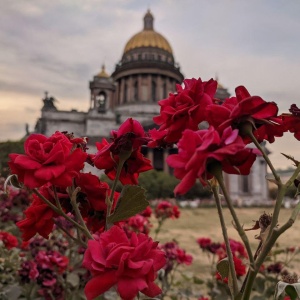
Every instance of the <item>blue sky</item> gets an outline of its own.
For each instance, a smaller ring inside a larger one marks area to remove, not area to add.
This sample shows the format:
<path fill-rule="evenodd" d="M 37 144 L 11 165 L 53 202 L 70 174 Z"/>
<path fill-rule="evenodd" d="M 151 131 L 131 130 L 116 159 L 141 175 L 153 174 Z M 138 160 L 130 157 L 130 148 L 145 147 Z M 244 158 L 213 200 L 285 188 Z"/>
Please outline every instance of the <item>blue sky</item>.
<path fill-rule="evenodd" d="M 187 78 L 196 77 L 207 79 L 218 75 L 220 82 L 232 93 L 237 85 L 245 85 L 251 93 L 262 96 L 265 100 L 277 102 L 281 112 L 287 111 L 291 103 L 300 104 L 300 2 L 296 0 L 287 1 L 231 0 L 186 0 L 182 1 L 160 0 L 152 1 L 132 0 L 66 0 L 60 1 L 30 0 L 0 0 L 0 127 L 1 131 L 0 140 L 21 138 L 25 131 L 25 123 L 29 123 L 31 131 L 39 115 L 42 104 L 41 99 L 45 90 L 58 99 L 57 105 L 61 109 L 72 109 L 87 110 L 89 101 L 88 83 L 101 67 L 104 62 L 109 73 L 113 72 L 116 63 L 120 60 L 125 44 L 131 36 L 142 29 L 142 19 L 149 6 L 155 18 L 155 29 L 166 37 L 172 46 L 175 58 Z M 267 147 L 272 151 L 271 157 L 278 168 L 288 166 L 286 160 L 281 157 L 280 152 L 288 153 L 300 159 L 300 144 L 294 141 L 291 134 Z"/>

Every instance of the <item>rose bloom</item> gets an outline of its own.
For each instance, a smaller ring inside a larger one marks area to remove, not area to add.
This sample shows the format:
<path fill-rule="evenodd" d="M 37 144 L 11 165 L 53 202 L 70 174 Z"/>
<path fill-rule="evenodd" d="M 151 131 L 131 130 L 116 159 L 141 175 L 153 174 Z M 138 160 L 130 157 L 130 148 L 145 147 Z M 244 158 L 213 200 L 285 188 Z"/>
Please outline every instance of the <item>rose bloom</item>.
<path fill-rule="evenodd" d="M 160 201 L 155 209 L 155 217 L 158 218 L 164 218 L 162 219 L 170 218 L 174 219 L 175 218 L 179 218 L 180 214 L 180 212 L 177 206 L 167 201 Z"/>
<path fill-rule="evenodd" d="M 110 188 L 106 182 L 101 182 L 98 177 L 90 173 L 80 173 L 80 175 L 78 179 L 76 179 L 76 184 L 81 188 L 80 192 L 86 194 L 87 199 L 91 208 L 97 211 L 105 211 L 107 208 L 105 201 L 106 197 L 109 192 Z"/>
<path fill-rule="evenodd" d="M 212 242 L 210 238 L 208 238 L 202 237 L 204 238 L 199 238 L 197 239 L 197 243 L 198 243 L 201 249 L 206 249 Z"/>
<path fill-rule="evenodd" d="M 253 126 L 253 133 L 257 140 L 260 142 L 267 139 L 270 143 L 274 142 L 274 137 L 282 136 L 283 134 L 282 120 L 278 115 L 278 108 L 276 103 L 272 102 L 267 102 L 258 96 L 251 96 L 244 86 L 240 86 L 235 89 L 236 97 L 232 97 L 225 100 L 221 105 L 217 104 L 213 104 L 206 107 L 206 121 L 212 126 L 216 127 L 220 133 L 229 126 L 235 129 L 241 129 L 245 122 L 251 123 Z M 248 138 L 244 138 L 245 142 L 249 143 L 252 141 Z"/>
<path fill-rule="evenodd" d="M 49 238 L 49 234 L 52 232 L 54 224 L 53 218 L 59 216 L 55 212 L 36 195 L 34 193 L 33 198 L 34 199 L 32 203 L 24 212 L 26 218 L 16 223 L 22 233 L 22 240 L 27 241 L 33 237 L 37 233 L 43 237 L 47 239 Z M 54 198 L 50 193 L 49 186 L 45 185 L 39 190 L 40 194 L 50 201 L 50 202 L 54 203 Z"/>
<path fill-rule="evenodd" d="M 85 290 L 85 294 L 88 300 L 94 299 L 115 285 L 122 299 L 127 300 L 132 300 L 140 292 L 149 297 L 154 297 L 161 293 L 161 290 L 154 282 L 157 276 L 157 272 L 166 264 L 165 253 L 157 248 L 158 244 L 149 237 L 143 234 L 137 234 L 133 232 L 129 239 L 124 230 L 117 226 L 113 226 L 111 229 L 101 234 L 98 240 L 89 240 L 87 249 L 84 256 L 83 266 L 91 272 L 92 278 L 86 285 Z"/>
<path fill-rule="evenodd" d="M 49 137 L 39 134 L 33 134 L 28 137 L 24 144 L 25 154 L 9 154 L 10 160 L 8 163 L 12 173 L 18 175 L 18 180 L 30 188 L 37 188 L 49 182 L 54 185 L 65 188 L 72 185 L 72 179 L 78 176 L 79 171 L 84 168 L 84 164 L 87 154 L 79 148 L 73 150 L 73 145 L 65 135 L 57 131 L 56 133 Z"/>
<path fill-rule="evenodd" d="M 221 136 L 212 126 L 209 129 L 196 131 L 189 130 L 185 130 L 181 139 L 178 144 L 178 154 L 170 155 L 167 159 L 167 163 L 174 168 L 174 174 L 176 178 L 181 179 L 181 181 L 177 186 L 174 191 L 175 194 L 184 194 L 194 185 L 197 178 L 199 178 L 202 184 L 206 185 L 206 180 L 213 177 L 207 170 L 208 164 L 217 161 L 221 163 L 223 171 L 230 174 L 236 174 L 249 175 L 251 167 L 256 158 L 256 154 L 254 153 L 254 149 L 245 148 L 245 145 L 242 139 L 238 134 L 238 129 L 232 130 L 231 127 L 226 128 Z"/>
<path fill-rule="evenodd" d="M 2 231 L 0 231 L 0 241 L 2 241 L 6 249 L 7 248 L 9 250 L 15 247 L 17 247 L 18 243 L 18 241 L 16 237 L 8 232 Z"/>
<path fill-rule="evenodd" d="M 204 83 L 200 78 L 198 79 L 193 78 L 183 80 L 184 85 L 184 89 L 181 85 L 177 85 L 177 93 L 170 94 L 169 98 L 162 100 L 158 102 L 161 107 L 159 116 L 152 118 L 157 125 L 160 125 L 159 131 L 168 130 L 164 139 L 165 143 L 175 143 L 180 139 L 182 132 L 186 129 L 197 130 L 199 123 L 205 120 L 205 107 L 208 105 L 213 103 L 213 98 L 216 92 L 218 82 L 212 79 Z M 157 132 L 154 132 L 158 140 L 162 140 L 162 136 L 158 138 Z"/>
<path fill-rule="evenodd" d="M 300 108 L 298 108 L 296 104 L 292 104 L 289 110 L 292 113 L 290 114 L 283 114 L 282 117 L 284 125 L 286 128 L 286 130 L 288 130 L 292 133 L 294 133 L 294 137 L 298 140 L 300 141 Z"/>
<path fill-rule="evenodd" d="M 128 145 L 130 149 L 134 150 L 138 149 L 142 145 L 147 144 L 150 140 L 146 135 L 142 126 L 138 121 L 129 118 L 122 124 L 117 131 L 115 130 L 111 131 L 111 135 L 113 136 L 113 142 L 110 148 L 111 152 L 115 154 L 119 154 L 122 150 L 128 151 Z"/>
<path fill-rule="evenodd" d="M 130 156 L 125 162 L 120 175 L 119 179 L 123 185 L 128 184 L 138 184 L 138 177 L 140 173 L 153 169 L 151 161 L 143 156 L 139 149 L 133 151 Z M 110 149 L 111 143 L 109 144 L 106 139 L 102 139 L 102 143 L 96 143 L 97 148 L 98 152 L 94 158 L 94 163 L 96 168 L 105 170 L 105 174 L 112 180 L 114 180 L 116 176 L 116 173 L 119 161 L 119 155 L 113 155 Z"/>

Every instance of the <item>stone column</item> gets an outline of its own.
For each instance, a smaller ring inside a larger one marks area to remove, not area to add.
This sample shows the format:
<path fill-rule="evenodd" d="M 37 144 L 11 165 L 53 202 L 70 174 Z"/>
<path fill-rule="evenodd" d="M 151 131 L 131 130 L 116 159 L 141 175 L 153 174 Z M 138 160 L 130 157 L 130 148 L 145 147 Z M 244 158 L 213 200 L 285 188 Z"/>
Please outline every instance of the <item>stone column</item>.
<path fill-rule="evenodd" d="M 123 77 L 120 81 L 120 85 L 119 96 L 119 104 L 122 104 L 124 100 L 124 81 Z"/>
<path fill-rule="evenodd" d="M 152 148 L 148 148 L 148 152 L 147 157 L 151 162 L 151 163 L 154 168 L 154 158 L 153 149 Z"/>
<path fill-rule="evenodd" d="M 170 173 L 169 171 L 169 167 L 166 161 L 166 160 L 168 156 L 168 150 L 164 150 L 163 155 L 163 161 L 164 165 L 163 167 L 163 171 L 168 174 Z"/>
<path fill-rule="evenodd" d="M 139 74 L 137 77 L 138 83 L 138 102 L 141 102 L 142 100 L 142 75 Z"/>

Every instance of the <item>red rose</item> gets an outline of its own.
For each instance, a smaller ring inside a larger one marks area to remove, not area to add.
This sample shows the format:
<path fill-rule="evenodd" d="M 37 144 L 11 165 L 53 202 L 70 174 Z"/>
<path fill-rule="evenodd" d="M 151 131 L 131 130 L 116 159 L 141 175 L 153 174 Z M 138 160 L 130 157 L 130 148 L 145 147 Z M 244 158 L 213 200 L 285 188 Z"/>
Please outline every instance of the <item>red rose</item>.
<path fill-rule="evenodd" d="M 208 238 L 202 237 L 204 238 L 199 238 L 197 239 L 197 243 L 198 243 L 201 249 L 205 249 L 210 245 L 211 245 L 212 242 L 210 238 Z"/>
<path fill-rule="evenodd" d="M 243 263 L 242 260 L 236 257 L 233 257 L 234 265 L 236 273 L 236 274 L 238 278 L 245 275 L 246 273 L 246 267 Z M 223 281 L 221 276 L 217 271 L 216 275 L 216 279 L 222 281 L 227 284 L 228 282 L 228 278 L 224 278 Z"/>
<path fill-rule="evenodd" d="M 160 289 L 154 282 L 157 275 L 157 271 L 163 267 L 166 261 L 164 253 L 157 248 L 158 243 L 153 241 L 151 238 L 143 234 L 132 233 L 130 239 L 121 228 L 114 226 L 110 230 L 101 234 L 98 241 L 94 240 L 89 240 L 87 249 L 84 255 L 83 266 L 91 272 L 92 278 L 87 284 L 85 288 L 85 293 L 88 300 L 91 300 L 102 294 L 115 285 L 122 299 L 127 300 L 132 300 L 140 291 L 149 297 L 154 297 L 161 293 Z"/>
<path fill-rule="evenodd" d="M 254 154 L 253 149 L 245 148 L 245 145 L 242 139 L 238 134 L 238 130 L 234 130 L 230 127 L 225 129 L 221 136 L 212 126 L 207 130 L 200 130 L 196 132 L 191 130 L 185 130 L 181 139 L 178 144 L 179 154 L 170 155 L 167 159 L 167 163 L 174 168 L 174 176 L 182 180 L 181 181 L 174 190 L 174 194 L 185 194 L 194 184 L 198 177 L 203 184 L 206 184 L 206 180 L 212 178 L 212 176 L 207 170 L 208 164 L 214 161 L 218 161 L 222 164 L 222 168 L 226 173 L 248 175 L 251 167 L 256 158 L 256 154 Z"/>
<path fill-rule="evenodd" d="M 126 160 L 122 169 L 119 179 L 123 185 L 128 184 L 138 184 L 137 178 L 138 180 L 139 173 L 147 171 L 153 168 L 151 164 L 151 161 L 143 156 L 139 148 L 131 153 L 130 157 Z M 104 169 L 106 174 L 110 179 L 114 180 L 116 176 L 116 173 L 119 161 L 119 155 L 113 155 L 110 150 L 110 146 L 113 144 L 109 144 L 106 139 L 102 139 L 102 143 L 96 143 L 97 149 L 99 150 L 94 159 L 95 166 L 99 169 Z"/>
<path fill-rule="evenodd" d="M 0 231 L 0 241 L 2 241 L 6 249 L 7 248 L 9 250 L 17 246 L 18 245 L 18 241 L 16 237 L 8 232 L 2 231 Z"/>
<path fill-rule="evenodd" d="M 251 96 L 245 87 L 240 86 L 235 89 L 236 96 L 225 100 L 221 105 L 213 104 L 206 107 L 206 121 L 212 126 L 216 127 L 220 133 L 229 126 L 240 129 L 245 122 L 250 122 L 253 126 L 254 129 L 253 134 L 259 142 L 267 139 L 270 143 L 274 142 L 274 137 L 283 136 L 283 130 L 281 118 L 277 116 L 278 112 L 277 104 L 273 102 L 267 102 L 258 96 Z M 244 139 L 247 143 L 251 142 L 250 139 Z"/>
<path fill-rule="evenodd" d="M 107 183 L 103 182 L 100 181 L 98 177 L 90 173 L 80 173 L 79 177 L 76 181 L 77 186 L 81 187 L 81 192 L 86 194 L 87 198 L 88 201 L 92 209 L 96 211 L 106 211 L 107 207 L 105 201 L 107 195 L 109 191 L 109 187 Z"/>
<path fill-rule="evenodd" d="M 11 169 L 12 173 L 17 174 L 19 181 L 23 183 L 30 188 L 37 188 L 49 182 L 56 186 L 67 187 L 72 185 L 72 179 L 78 176 L 79 171 L 84 167 L 84 163 L 87 156 L 79 147 L 72 152 L 73 145 L 65 135 L 59 132 L 57 132 L 49 138 L 40 134 L 33 134 L 28 137 L 24 144 L 25 154 L 9 154 L 11 161 L 8 163 Z"/>
<path fill-rule="evenodd" d="M 34 200 L 31 205 L 24 212 L 26 218 L 16 223 L 22 233 L 22 240 L 27 241 L 33 237 L 37 233 L 44 237 L 44 238 L 48 239 L 49 235 L 52 231 L 54 224 L 53 218 L 58 216 L 54 211 L 37 196 L 33 195 Z M 43 187 L 39 192 L 47 199 L 51 202 L 55 201 L 51 195 L 50 195 L 47 187 Z"/>
<path fill-rule="evenodd" d="M 285 128 L 291 132 L 292 133 L 294 133 L 294 137 L 298 140 L 300 141 L 300 108 L 297 107 L 296 104 L 292 104 L 289 110 L 292 113 L 290 114 L 283 114 L 282 117 Z"/>
<path fill-rule="evenodd" d="M 205 107 L 210 104 L 212 104 L 213 98 L 216 92 L 217 86 L 217 82 L 212 79 L 206 82 L 202 82 L 201 78 L 197 79 L 193 78 L 191 79 L 185 79 L 184 82 L 185 87 L 183 89 L 181 85 L 177 85 L 177 93 L 174 94 L 170 94 L 169 98 L 162 100 L 158 102 L 161 107 L 160 116 L 154 117 L 153 119 L 156 124 L 160 126 L 159 131 L 167 130 L 167 134 L 164 140 L 167 143 L 175 143 L 180 139 L 182 132 L 186 129 L 197 130 L 199 123 L 205 120 Z"/>
<path fill-rule="evenodd" d="M 179 218 L 180 214 L 180 212 L 177 206 L 167 201 L 160 201 L 155 209 L 155 217 L 158 218 L 167 219 L 165 218 L 170 218 L 174 219 L 175 218 Z"/>
<path fill-rule="evenodd" d="M 131 118 L 129 118 L 121 125 L 117 131 L 114 130 L 110 133 L 113 137 L 113 142 L 110 147 L 111 152 L 115 154 L 119 154 L 122 150 L 127 150 L 128 145 L 130 149 L 134 150 L 138 149 L 141 145 L 147 144 L 150 139 L 146 136 L 144 130 L 142 126 L 138 121 L 134 120 Z M 125 147 L 125 149 L 121 148 Z"/>

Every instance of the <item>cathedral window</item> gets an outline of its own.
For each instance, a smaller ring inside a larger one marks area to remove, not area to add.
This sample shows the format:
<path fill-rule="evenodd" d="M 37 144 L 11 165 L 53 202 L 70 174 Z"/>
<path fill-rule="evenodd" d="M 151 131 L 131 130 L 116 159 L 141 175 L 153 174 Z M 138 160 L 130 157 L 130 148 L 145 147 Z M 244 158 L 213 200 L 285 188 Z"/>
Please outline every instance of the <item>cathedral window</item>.
<path fill-rule="evenodd" d="M 124 103 L 127 103 L 128 101 L 128 94 L 127 96 L 128 92 L 128 86 L 129 85 L 125 84 L 124 89 Z"/>
<path fill-rule="evenodd" d="M 137 80 L 134 84 L 134 101 L 138 101 L 138 83 Z"/>
<path fill-rule="evenodd" d="M 156 82 L 154 81 L 152 81 L 151 90 L 152 101 L 155 102 L 156 102 Z"/>
<path fill-rule="evenodd" d="M 105 93 L 104 92 L 100 92 L 96 97 L 96 105 L 98 112 L 105 112 L 106 110 L 106 98 L 107 98 Z"/>

